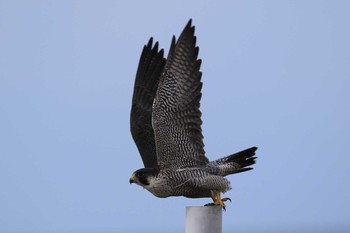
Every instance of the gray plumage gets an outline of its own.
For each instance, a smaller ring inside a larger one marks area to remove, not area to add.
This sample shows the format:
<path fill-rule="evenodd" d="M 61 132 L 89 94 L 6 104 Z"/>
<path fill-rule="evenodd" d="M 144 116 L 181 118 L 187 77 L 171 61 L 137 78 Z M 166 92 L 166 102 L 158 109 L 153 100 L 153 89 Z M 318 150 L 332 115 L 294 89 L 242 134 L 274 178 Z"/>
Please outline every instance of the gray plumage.
<path fill-rule="evenodd" d="M 167 59 L 163 59 L 163 50 L 158 51 L 158 42 L 152 48 L 153 38 L 145 46 L 141 55 L 135 82 L 131 113 L 131 133 L 141 155 L 145 168 L 134 171 L 129 183 L 137 183 L 158 197 L 183 196 L 192 198 L 207 197 L 213 197 L 214 203 L 224 206 L 220 198 L 220 193 L 224 193 L 230 189 L 230 183 L 224 176 L 249 170 L 255 162 L 255 147 L 210 162 L 205 155 L 201 123 L 200 103 L 202 83 L 200 70 L 201 60 L 197 58 L 199 49 L 196 45 L 195 29 L 190 20 L 177 40 L 173 37 Z"/>

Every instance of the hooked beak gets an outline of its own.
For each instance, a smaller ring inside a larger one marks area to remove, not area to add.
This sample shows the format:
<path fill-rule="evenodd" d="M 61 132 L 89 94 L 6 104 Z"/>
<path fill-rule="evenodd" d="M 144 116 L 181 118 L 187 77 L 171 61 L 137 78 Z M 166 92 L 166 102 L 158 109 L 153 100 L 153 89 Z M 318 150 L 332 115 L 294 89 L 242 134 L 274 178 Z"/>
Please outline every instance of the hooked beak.
<path fill-rule="evenodd" d="M 130 184 L 135 183 L 136 177 L 134 173 L 129 180 L 129 182 Z"/>

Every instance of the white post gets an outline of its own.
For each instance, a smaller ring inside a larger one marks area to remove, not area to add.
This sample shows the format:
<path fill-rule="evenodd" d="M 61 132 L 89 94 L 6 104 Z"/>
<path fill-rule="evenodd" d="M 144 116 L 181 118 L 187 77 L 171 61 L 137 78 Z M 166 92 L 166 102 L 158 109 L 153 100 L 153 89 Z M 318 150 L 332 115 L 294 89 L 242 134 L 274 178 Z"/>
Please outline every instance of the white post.
<path fill-rule="evenodd" d="M 221 206 L 189 206 L 187 207 L 186 208 L 186 233 L 221 233 L 222 231 L 222 210 Z"/>

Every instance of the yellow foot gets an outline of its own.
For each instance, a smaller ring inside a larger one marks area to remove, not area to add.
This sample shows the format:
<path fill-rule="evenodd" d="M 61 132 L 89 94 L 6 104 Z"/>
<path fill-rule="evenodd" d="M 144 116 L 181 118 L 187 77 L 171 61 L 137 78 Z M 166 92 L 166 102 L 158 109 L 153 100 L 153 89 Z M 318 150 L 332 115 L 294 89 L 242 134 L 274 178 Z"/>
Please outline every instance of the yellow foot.
<path fill-rule="evenodd" d="M 224 202 L 229 201 L 231 202 L 231 199 L 229 198 L 222 198 L 221 200 L 221 193 L 217 191 L 211 191 L 211 196 L 214 202 L 212 203 L 207 204 L 204 206 L 208 206 L 219 205 L 225 210 L 226 210 Z"/>

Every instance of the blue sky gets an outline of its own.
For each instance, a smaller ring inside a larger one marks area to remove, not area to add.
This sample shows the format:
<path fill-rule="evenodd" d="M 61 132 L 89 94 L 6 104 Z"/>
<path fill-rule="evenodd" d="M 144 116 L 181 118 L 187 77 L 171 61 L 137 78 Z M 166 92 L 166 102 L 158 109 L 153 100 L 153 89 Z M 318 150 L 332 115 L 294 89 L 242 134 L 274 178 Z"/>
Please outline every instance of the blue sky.
<path fill-rule="evenodd" d="M 203 84 L 201 107 L 203 115 L 203 130 L 206 154 L 212 160 L 252 146 L 258 146 L 258 160 L 253 171 L 228 177 L 234 188 L 227 194 L 232 200 L 223 216 L 223 232 L 322 232 L 350 230 L 350 175 L 348 146 L 350 141 L 350 60 L 349 1 L 172 1 L 12 1 L 1 0 L 0 6 L 0 232 L 142 232 L 184 232 L 185 206 L 208 204 L 209 199 L 157 198 L 141 188 L 128 182 L 132 172 L 141 167 L 142 163 L 129 131 L 129 113 L 135 73 L 143 45 L 153 36 L 167 52 L 173 34 L 178 36 L 190 17 L 196 27 L 197 43 L 200 48 L 199 56 L 202 60 Z"/>

